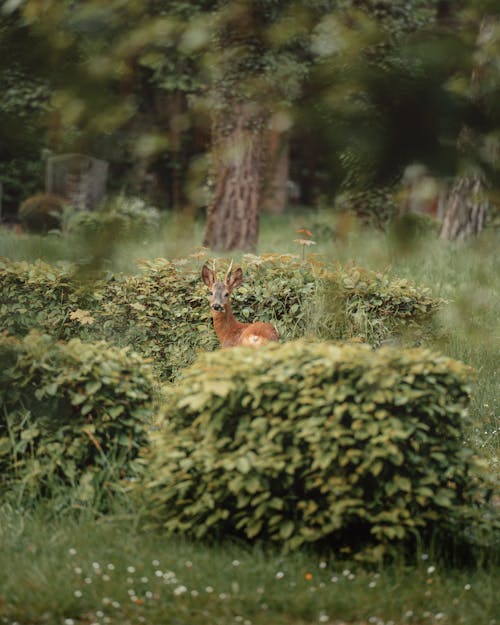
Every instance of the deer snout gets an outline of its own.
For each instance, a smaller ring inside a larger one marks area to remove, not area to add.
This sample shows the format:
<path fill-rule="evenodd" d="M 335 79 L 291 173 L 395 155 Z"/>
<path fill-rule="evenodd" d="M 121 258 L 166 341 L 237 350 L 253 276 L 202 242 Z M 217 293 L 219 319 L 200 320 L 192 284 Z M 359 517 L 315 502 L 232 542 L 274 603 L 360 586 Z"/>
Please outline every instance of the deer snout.
<path fill-rule="evenodd" d="M 221 304 L 217 303 L 213 303 L 212 305 L 212 309 L 219 312 L 224 310 L 224 306 Z"/>

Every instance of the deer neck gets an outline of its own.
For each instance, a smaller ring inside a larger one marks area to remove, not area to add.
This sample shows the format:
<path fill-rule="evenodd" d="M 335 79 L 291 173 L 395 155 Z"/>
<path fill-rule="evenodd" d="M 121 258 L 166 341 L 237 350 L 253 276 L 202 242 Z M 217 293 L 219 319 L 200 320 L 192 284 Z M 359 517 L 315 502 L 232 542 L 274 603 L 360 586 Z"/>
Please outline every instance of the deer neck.
<path fill-rule="evenodd" d="M 236 345 L 240 333 L 245 324 L 238 322 L 233 313 L 230 304 L 228 303 L 224 306 L 224 311 L 216 311 L 212 310 L 212 316 L 215 332 L 220 342 L 223 347 Z"/>

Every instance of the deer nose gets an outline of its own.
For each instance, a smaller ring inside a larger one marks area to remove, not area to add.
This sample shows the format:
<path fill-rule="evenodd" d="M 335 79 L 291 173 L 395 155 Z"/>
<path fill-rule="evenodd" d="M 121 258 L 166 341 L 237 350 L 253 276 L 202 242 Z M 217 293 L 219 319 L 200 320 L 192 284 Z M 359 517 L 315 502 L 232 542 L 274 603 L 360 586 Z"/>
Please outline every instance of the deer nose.
<path fill-rule="evenodd" d="M 224 306 L 220 304 L 216 304 L 216 303 L 212 305 L 212 308 L 216 311 L 220 311 L 224 310 Z"/>

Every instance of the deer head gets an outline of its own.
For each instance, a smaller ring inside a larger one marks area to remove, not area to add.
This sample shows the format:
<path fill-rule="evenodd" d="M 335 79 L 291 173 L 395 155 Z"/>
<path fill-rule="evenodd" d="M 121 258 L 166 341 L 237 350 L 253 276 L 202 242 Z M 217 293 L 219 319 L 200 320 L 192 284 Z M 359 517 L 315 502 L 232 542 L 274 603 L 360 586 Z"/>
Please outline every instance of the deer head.
<path fill-rule="evenodd" d="M 211 269 L 205 264 L 202 269 L 202 277 L 203 281 L 210 291 L 210 296 L 209 301 L 212 311 L 219 312 L 226 310 L 230 306 L 229 302 L 232 291 L 241 285 L 243 278 L 242 268 L 238 267 L 234 272 L 231 271 L 232 267 L 232 262 L 223 282 L 216 279 L 215 269 Z"/>

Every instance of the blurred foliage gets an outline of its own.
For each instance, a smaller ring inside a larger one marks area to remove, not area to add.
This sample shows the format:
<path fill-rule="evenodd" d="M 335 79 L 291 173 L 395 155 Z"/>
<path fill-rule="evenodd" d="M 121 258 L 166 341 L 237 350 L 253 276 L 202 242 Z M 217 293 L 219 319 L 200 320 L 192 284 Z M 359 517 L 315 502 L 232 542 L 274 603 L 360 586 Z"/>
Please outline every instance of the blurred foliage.
<path fill-rule="evenodd" d="M 500 126 L 498 33 L 487 41 L 476 43 L 482 17 L 496 13 L 495 3 L 484 0 L 463 0 L 453 3 L 440 0 L 315 0 L 306 4 L 290 0 L 199 0 L 195 2 L 160 0 L 145 4 L 136 0 L 121 1 L 5 0 L 0 35 L 0 73 L 7 87 L 0 108 L 0 124 L 6 139 L 0 158 L 0 171 L 13 156 L 33 160 L 47 147 L 55 151 L 74 150 L 92 153 L 111 162 L 110 187 L 147 195 L 155 205 L 178 207 L 206 202 L 198 175 L 200 156 L 210 149 L 209 118 L 216 106 L 225 106 L 224 97 L 246 99 L 268 112 L 274 121 L 291 132 L 291 173 L 302 203 L 312 205 L 321 194 L 330 198 L 339 190 L 363 190 L 394 186 L 408 162 L 422 161 L 437 175 L 455 175 L 465 159 L 456 142 L 465 124 L 476 139 L 464 157 L 492 171 L 495 186 L 498 176 L 498 130 Z M 5 193 L 9 203 L 30 193 L 22 193 L 23 171 L 11 172 Z"/>
<path fill-rule="evenodd" d="M 115 492 L 123 492 L 124 480 L 138 475 L 141 465 L 136 460 L 140 450 L 147 444 L 146 427 L 152 416 L 153 377 L 149 365 L 129 348 L 119 349 L 104 343 L 84 343 L 77 339 L 61 344 L 49 336 L 32 332 L 20 340 L 4 334 L 0 339 L 0 401 L 2 408 L 0 419 L 0 490 L 4 496 L 7 490 L 14 492 L 19 504 L 41 498 L 52 498 L 55 509 L 76 505 L 105 510 Z"/>
<path fill-rule="evenodd" d="M 89 283 L 80 281 L 78 267 L 69 265 L 53 266 L 40 262 L 34 264 L 0 261 L 1 294 L 0 317 L 3 327 L 12 334 L 22 336 L 33 328 L 60 338 L 78 337 L 86 340 L 104 339 L 119 346 L 129 345 L 153 361 L 156 369 L 164 379 L 174 379 L 181 369 L 192 363 L 197 352 L 214 349 L 218 343 L 211 324 L 207 290 L 201 281 L 199 257 L 173 261 L 160 259 L 142 262 L 142 274 L 135 276 L 111 274 Z M 247 323 L 257 320 L 273 322 L 284 341 L 308 335 L 324 339 L 353 339 L 377 345 L 385 340 L 398 338 L 410 342 L 424 339 L 433 331 L 432 320 L 441 303 L 425 289 L 415 287 L 407 280 L 390 279 L 387 275 L 365 270 L 356 266 L 330 266 L 317 262 L 309 263 L 291 255 L 266 255 L 261 257 L 247 256 L 244 265 L 244 284 L 233 295 L 233 309 L 237 318 Z M 218 270 L 228 265 L 228 261 L 219 261 Z M 82 311 L 85 317 L 79 318 L 76 311 Z"/>
<path fill-rule="evenodd" d="M 302 341 L 258 349 L 236 348 L 203 355 L 167 390 L 162 402 L 160 429 L 152 433 L 151 457 L 137 493 L 147 508 L 147 525 L 196 538 L 233 537 L 274 542 L 292 550 L 310 544 L 365 561 L 380 561 L 404 546 L 412 550 L 418 544 L 427 546 L 435 538 L 445 554 L 491 545 L 499 538 L 500 519 L 478 510 L 488 499 L 491 480 L 480 472 L 480 462 L 462 442 L 468 399 L 470 370 L 460 363 L 426 350 L 371 350 L 368 346 L 313 344 Z"/>

